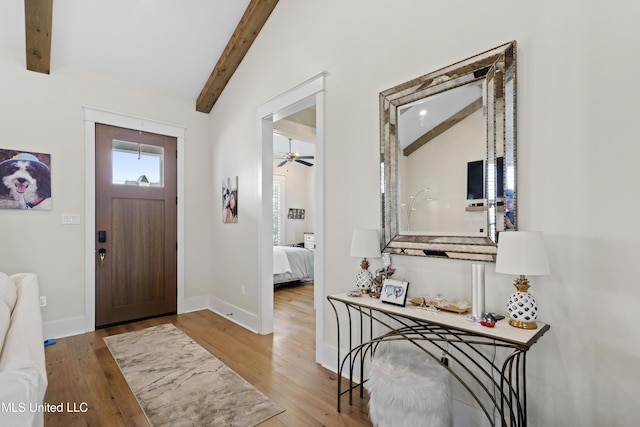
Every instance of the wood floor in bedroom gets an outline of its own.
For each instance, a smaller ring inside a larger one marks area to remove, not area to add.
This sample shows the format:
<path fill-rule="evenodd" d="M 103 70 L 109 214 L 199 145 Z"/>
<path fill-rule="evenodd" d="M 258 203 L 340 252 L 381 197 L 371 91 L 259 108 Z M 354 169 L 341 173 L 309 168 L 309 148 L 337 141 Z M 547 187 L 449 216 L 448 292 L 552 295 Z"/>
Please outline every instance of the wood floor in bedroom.
<path fill-rule="evenodd" d="M 104 342 L 103 337 L 166 323 L 173 323 L 286 411 L 264 422 L 260 426 L 371 426 L 367 414 L 366 402 L 354 397 L 353 406 L 348 405 L 347 398 L 343 396 L 342 413 L 336 412 L 336 375 L 315 363 L 315 313 L 313 307 L 313 284 L 282 286 L 275 291 L 274 334 L 263 336 L 251 332 L 208 310 L 158 318 L 117 326 L 58 340 L 57 344 L 45 348 L 49 384 L 44 401 L 52 405 L 69 404 L 71 408 L 87 408 L 86 412 L 45 413 L 45 426 L 149 426 L 148 422 Z"/>

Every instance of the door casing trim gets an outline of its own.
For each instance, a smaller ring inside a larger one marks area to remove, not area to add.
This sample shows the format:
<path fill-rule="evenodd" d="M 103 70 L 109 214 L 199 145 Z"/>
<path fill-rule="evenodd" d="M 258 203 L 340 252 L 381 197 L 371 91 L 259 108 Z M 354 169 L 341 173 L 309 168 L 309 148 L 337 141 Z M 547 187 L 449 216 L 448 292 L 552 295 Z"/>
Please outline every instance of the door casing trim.
<path fill-rule="evenodd" d="M 178 158 L 177 163 L 177 194 L 178 198 L 177 213 L 177 238 L 178 242 L 177 265 L 177 312 L 181 313 L 184 309 L 184 184 L 184 150 L 185 126 L 109 111 L 88 106 L 84 106 L 85 150 L 85 321 L 85 332 L 94 331 L 95 327 L 95 202 L 95 124 L 98 123 L 175 137 L 177 141 Z"/>
<path fill-rule="evenodd" d="M 324 345 L 324 176 L 325 104 L 325 82 L 326 72 L 320 72 L 258 106 L 257 111 L 258 124 L 259 182 L 258 192 L 261 209 L 258 227 L 259 231 L 258 244 L 258 303 L 259 333 L 266 334 L 273 332 L 274 315 L 273 290 L 273 245 L 272 204 L 273 162 L 273 122 L 312 105 L 316 104 L 316 133 L 314 205 L 314 229 L 316 241 L 314 275 L 314 302 L 316 322 L 316 362 L 323 363 Z"/>

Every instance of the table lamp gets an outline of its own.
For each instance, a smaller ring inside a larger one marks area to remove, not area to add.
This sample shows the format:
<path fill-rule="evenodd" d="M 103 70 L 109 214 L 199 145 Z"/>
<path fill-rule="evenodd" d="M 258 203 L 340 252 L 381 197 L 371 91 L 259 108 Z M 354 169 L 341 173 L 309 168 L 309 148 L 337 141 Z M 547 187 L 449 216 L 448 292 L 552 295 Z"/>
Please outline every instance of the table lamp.
<path fill-rule="evenodd" d="M 526 329 L 533 329 L 537 328 L 536 322 L 538 309 L 536 301 L 532 295 L 528 292 L 529 282 L 525 276 L 544 275 L 550 274 L 550 270 L 543 238 L 541 232 L 507 231 L 499 233 L 499 238 L 495 272 L 504 274 L 519 275 L 514 284 L 517 290 L 509 299 L 508 304 L 509 324 L 515 327 Z"/>
<path fill-rule="evenodd" d="M 361 264 L 361 268 L 356 277 L 356 286 L 362 294 L 369 293 L 372 285 L 373 279 L 372 274 L 368 271 L 369 263 L 367 258 L 381 258 L 380 242 L 378 230 L 370 229 L 354 229 L 352 237 L 350 256 L 353 257 L 363 258 Z"/>

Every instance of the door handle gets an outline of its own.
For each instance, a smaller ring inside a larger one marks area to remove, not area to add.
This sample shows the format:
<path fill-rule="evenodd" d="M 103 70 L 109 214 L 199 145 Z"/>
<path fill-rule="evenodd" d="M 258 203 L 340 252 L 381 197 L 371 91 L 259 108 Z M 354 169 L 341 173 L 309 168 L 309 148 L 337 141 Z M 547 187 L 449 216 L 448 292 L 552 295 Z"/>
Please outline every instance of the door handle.
<path fill-rule="evenodd" d="M 105 265 L 104 264 L 105 257 L 106 253 L 107 252 L 105 248 L 100 248 L 98 252 L 99 253 L 100 265 L 101 266 Z"/>

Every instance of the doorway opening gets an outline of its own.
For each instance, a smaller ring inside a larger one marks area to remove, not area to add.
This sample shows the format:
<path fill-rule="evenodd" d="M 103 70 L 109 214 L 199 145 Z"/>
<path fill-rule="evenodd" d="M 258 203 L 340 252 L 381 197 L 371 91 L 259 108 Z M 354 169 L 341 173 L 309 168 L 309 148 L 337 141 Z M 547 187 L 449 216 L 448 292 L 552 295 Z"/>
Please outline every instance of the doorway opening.
<path fill-rule="evenodd" d="M 274 160 L 274 130 L 278 130 L 277 122 L 310 109 L 315 110 L 315 148 L 313 168 L 313 219 L 309 224 L 313 231 L 314 254 L 313 295 L 315 314 L 316 361 L 321 361 L 322 347 L 324 307 L 322 303 L 324 297 L 323 280 L 323 255 L 322 246 L 324 226 L 323 207 L 323 181 L 324 119 L 324 73 L 320 73 L 258 107 L 258 114 L 260 130 L 259 147 L 261 154 L 261 208 L 259 255 L 259 305 L 260 333 L 268 334 L 273 332 L 274 313 L 274 243 L 273 190 L 274 174 L 278 164 Z M 299 210 L 291 212 L 294 216 L 302 214 Z M 301 159 L 306 161 L 312 159 Z"/>
<path fill-rule="evenodd" d="M 315 330 L 314 304 L 315 236 L 314 228 L 315 208 L 315 192 L 316 110 L 314 105 L 273 122 L 273 195 L 274 291 L 274 335 L 278 338 L 273 344 L 291 346 L 299 353 L 306 353 L 314 348 Z"/>

